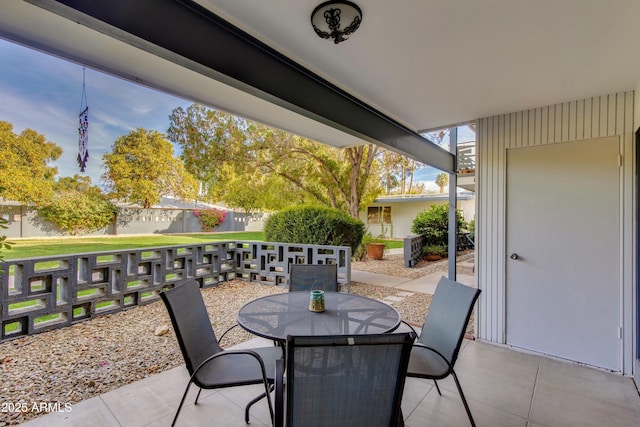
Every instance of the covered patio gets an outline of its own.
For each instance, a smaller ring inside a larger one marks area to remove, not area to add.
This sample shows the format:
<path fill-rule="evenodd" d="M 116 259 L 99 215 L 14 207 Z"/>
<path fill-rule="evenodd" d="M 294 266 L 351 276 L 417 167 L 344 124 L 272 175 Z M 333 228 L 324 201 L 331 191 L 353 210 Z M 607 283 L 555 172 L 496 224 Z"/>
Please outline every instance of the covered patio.
<path fill-rule="evenodd" d="M 640 334 L 638 306 L 638 176 L 640 133 L 640 57 L 637 53 L 639 4 L 638 0 L 543 0 L 532 2 L 458 0 L 407 0 L 398 5 L 382 0 L 360 1 L 363 14 L 359 29 L 340 45 L 318 38 L 311 27 L 310 14 L 321 1 L 153 0 L 95 0 L 19 0 L 0 3 L 0 37 L 41 50 L 158 89 L 272 125 L 340 148 L 373 142 L 449 173 L 451 187 L 455 187 L 459 171 L 454 132 L 449 151 L 425 138 L 427 131 L 473 123 L 477 133 L 475 286 L 482 290 L 475 314 L 477 342 L 467 342 L 456 367 L 479 425 L 567 426 L 636 425 L 640 414 L 636 385 L 640 380 Z M 185 379 L 185 371 L 177 369 L 79 404 L 71 413 L 53 414 L 32 423 L 89 423 L 109 425 L 166 425 Z M 423 381 L 409 380 L 404 397 L 404 411 L 409 425 L 465 425 L 465 415 L 452 383 L 445 381 L 442 399 Z M 184 418 L 222 425 L 237 425 L 242 403 L 255 389 L 212 392 L 199 408 L 188 407 Z M 255 409 L 253 424 L 267 423 L 266 408 Z"/>
<path fill-rule="evenodd" d="M 567 362 L 515 351 L 490 344 L 474 341 L 465 341 L 456 367 L 471 409 L 478 426 L 531 427 L 574 426 L 579 427 L 624 426 L 635 427 L 640 416 L 640 400 L 632 379 Z M 71 411 L 44 415 L 24 424 L 29 427 L 114 426 L 133 427 L 170 425 L 188 377 L 185 367 L 178 367 L 74 405 Z M 440 382 L 442 397 L 438 395 L 431 381 L 410 378 L 406 382 L 402 406 L 406 425 L 410 427 L 432 426 L 449 427 L 467 426 L 469 422 L 452 378 Z M 244 404 L 260 393 L 260 385 L 203 391 L 198 406 L 192 405 L 196 394 L 195 387 L 190 393 L 177 425 L 244 426 Z M 271 426 L 268 409 L 264 401 L 251 408 L 251 426 Z M 248 347 L 260 345 L 259 338 L 246 343 Z M 267 341 L 262 341 L 263 345 L 272 345 Z"/>

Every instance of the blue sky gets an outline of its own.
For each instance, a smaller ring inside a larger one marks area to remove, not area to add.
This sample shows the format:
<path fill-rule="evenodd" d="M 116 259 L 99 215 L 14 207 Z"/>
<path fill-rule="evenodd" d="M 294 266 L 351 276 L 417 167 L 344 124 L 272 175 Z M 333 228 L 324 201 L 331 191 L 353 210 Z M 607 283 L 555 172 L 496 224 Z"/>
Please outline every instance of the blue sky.
<path fill-rule="evenodd" d="M 12 123 L 16 134 L 27 128 L 32 128 L 63 149 L 63 156 L 52 165 L 58 167 L 58 176 L 71 176 L 81 173 L 76 161 L 78 145 L 78 116 L 81 110 L 83 82 L 83 66 L 0 39 L 0 120 Z M 185 109 L 191 102 L 87 68 L 85 72 L 86 97 L 89 108 L 89 161 L 84 174 L 91 177 L 93 183 L 100 186 L 102 170 L 102 155 L 109 150 L 116 139 L 139 127 L 166 133 L 169 126 L 169 116 L 174 108 L 181 106 Z M 431 181 L 430 189 L 438 189 L 433 182 L 440 171 L 430 166 L 416 171 L 415 181 Z"/>
<path fill-rule="evenodd" d="M 58 167 L 58 176 L 72 176 L 80 171 L 76 161 L 78 142 L 78 118 L 82 101 L 83 65 L 73 63 L 0 39 L 0 120 L 12 123 L 16 134 L 29 127 L 46 136 L 47 140 L 55 143 L 63 149 L 63 156 L 52 165 Z M 102 155 L 110 150 L 112 143 L 120 136 L 140 127 L 166 133 L 169 125 L 169 116 L 174 108 L 181 106 L 185 109 L 191 102 L 90 69 L 86 68 L 86 92 L 89 109 L 89 160 L 85 174 L 91 177 L 94 184 L 100 184 Z"/>

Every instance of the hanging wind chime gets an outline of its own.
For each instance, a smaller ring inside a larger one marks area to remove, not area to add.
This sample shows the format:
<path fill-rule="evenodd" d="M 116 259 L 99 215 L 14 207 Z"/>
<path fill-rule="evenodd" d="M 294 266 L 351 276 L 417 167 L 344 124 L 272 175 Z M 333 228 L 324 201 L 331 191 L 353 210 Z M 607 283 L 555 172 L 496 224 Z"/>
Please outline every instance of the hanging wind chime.
<path fill-rule="evenodd" d="M 78 164 L 80 167 L 80 171 L 84 173 L 89 156 L 88 149 L 88 112 L 89 108 L 87 103 L 85 83 L 85 69 L 83 66 L 83 80 L 82 97 L 79 118 L 79 149 L 77 159 Z"/>

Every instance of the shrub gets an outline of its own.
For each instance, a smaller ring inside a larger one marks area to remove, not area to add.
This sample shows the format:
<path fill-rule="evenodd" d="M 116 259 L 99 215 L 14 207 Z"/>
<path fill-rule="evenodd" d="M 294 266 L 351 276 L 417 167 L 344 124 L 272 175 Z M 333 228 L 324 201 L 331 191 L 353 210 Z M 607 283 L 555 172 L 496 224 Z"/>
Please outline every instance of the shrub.
<path fill-rule="evenodd" d="M 0 236 L 0 252 L 4 249 L 11 249 L 11 247 L 12 243 L 7 241 L 7 237 L 5 235 L 1 235 L 3 236 Z M 6 229 L 8 221 L 1 217 L 0 218 L 0 229 Z M 0 255 L 0 262 L 1 262 L 5 261 L 2 255 Z M 2 268 L 0 268 L 0 273 L 4 272 Z"/>
<path fill-rule="evenodd" d="M 202 226 L 203 230 L 208 231 L 212 231 L 214 228 L 222 223 L 226 217 L 226 211 L 213 208 L 208 209 L 197 209 L 193 211 L 193 215 L 198 219 Z"/>
<path fill-rule="evenodd" d="M 428 245 L 423 247 L 423 255 L 437 255 L 442 257 L 446 257 L 448 254 L 448 247 L 445 245 Z"/>
<path fill-rule="evenodd" d="M 84 192 L 72 189 L 56 193 L 51 201 L 45 205 L 36 208 L 37 211 L 44 219 L 57 226 L 66 233 L 75 235 L 79 235 L 103 228 L 107 227 L 116 219 L 117 207 L 99 192 L 91 191 Z"/>
<path fill-rule="evenodd" d="M 439 205 L 433 205 L 427 210 L 420 212 L 413 221 L 411 231 L 416 234 L 425 235 L 426 239 L 425 246 L 437 245 L 447 247 L 448 243 L 448 204 L 441 204 Z M 466 224 L 463 218 L 461 210 L 456 210 L 457 229 L 462 229 L 466 228 Z"/>
<path fill-rule="evenodd" d="M 475 239 L 475 219 L 472 219 L 468 224 L 468 231 L 470 232 L 469 236 L 471 239 Z"/>
<path fill-rule="evenodd" d="M 304 206 L 285 209 L 270 216 L 265 223 L 264 231 L 266 240 L 276 242 L 343 246 L 350 246 L 354 255 L 361 242 L 365 231 L 365 227 L 362 221 L 353 218 L 340 210 L 322 207 Z"/>

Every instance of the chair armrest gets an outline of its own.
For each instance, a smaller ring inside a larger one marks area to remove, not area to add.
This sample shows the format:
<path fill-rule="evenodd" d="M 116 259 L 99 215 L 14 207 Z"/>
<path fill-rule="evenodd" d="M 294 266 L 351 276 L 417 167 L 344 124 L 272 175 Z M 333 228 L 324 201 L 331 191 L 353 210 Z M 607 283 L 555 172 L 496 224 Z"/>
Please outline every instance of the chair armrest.
<path fill-rule="evenodd" d="M 280 427 L 284 425 L 284 359 L 277 359 L 275 366 L 275 375 L 274 380 L 275 384 L 275 406 L 274 410 L 275 412 L 273 425 L 276 427 Z"/>
<path fill-rule="evenodd" d="M 236 323 L 225 331 L 220 337 L 217 342 L 218 342 L 219 345 L 220 343 L 226 334 L 239 325 Z"/>
<path fill-rule="evenodd" d="M 222 340 L 225 336 L 228 333 L 233 329 L 239 326 L 237 323 L 227 329 L 220 337 L 217 341 L 219 345 L 222 341 Z M 274 343 L 273 341 L 274 346 L 280 346 L 280 344 L 279 342 L 274 340 Z"/>
<path fill-rule="evenodd" d="M 439 356 L 447 365 L 450 371 L 453 369 L 452 365 L 448 359 L 438 351 L 435 349 L 419 342 L 415 342 L 412 346 L 417 347 L 423 348 L 432 352 Z"/>
<path fill-rule="evenodd" d="M 414 327 L 411 324 L 404 320 L 401 320 L 401 323 L 405 324 L 406 326 L 410 328 L 413 333 L 414 333 L 417 338 L 418 334 Z"/>

